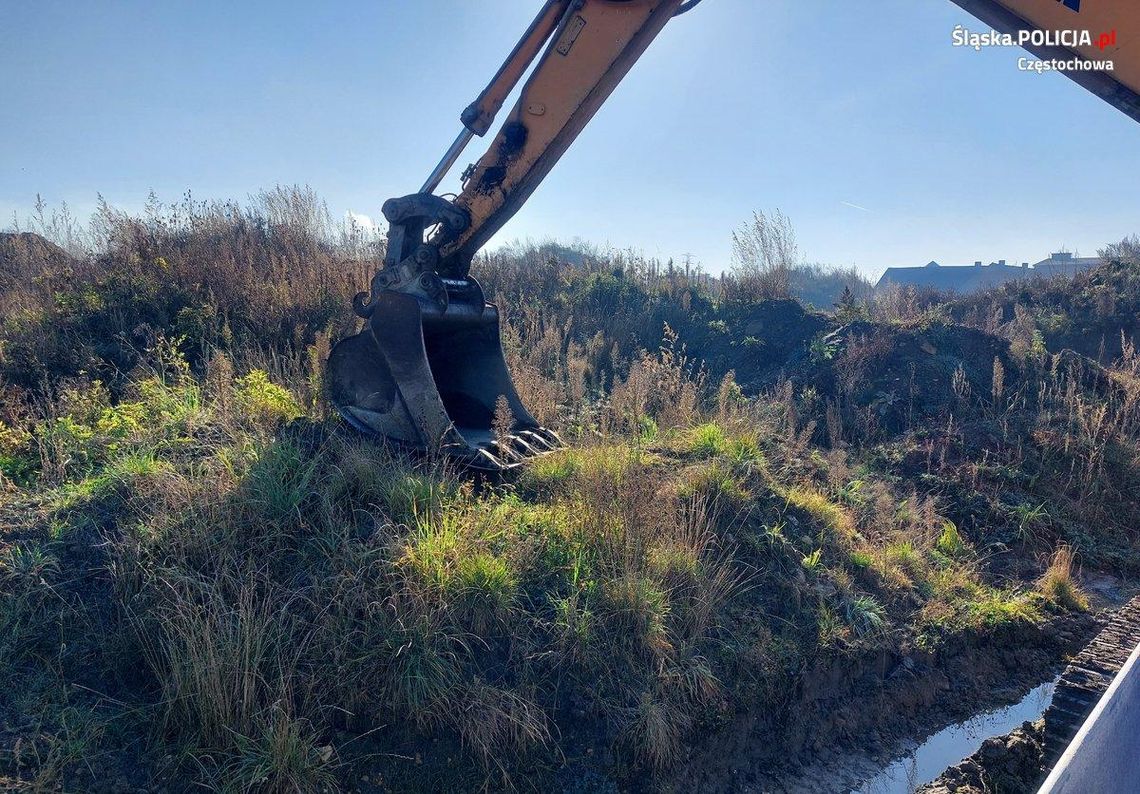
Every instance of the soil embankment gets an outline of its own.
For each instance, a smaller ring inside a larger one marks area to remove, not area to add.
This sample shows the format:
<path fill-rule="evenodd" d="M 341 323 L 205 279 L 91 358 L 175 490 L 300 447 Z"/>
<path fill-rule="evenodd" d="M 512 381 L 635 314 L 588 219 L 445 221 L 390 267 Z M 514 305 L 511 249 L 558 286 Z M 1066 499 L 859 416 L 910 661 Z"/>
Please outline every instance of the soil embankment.
<path fill-rule="evenodd" d="M 1140 639 L 1140 595 L 1119 609 L 1106 626 L 1067 666 L 1059 681 L 1051 704 L 1041 721 L 1026 724 L 1005 736 L 987 739 L 975 754 L 947 770 L 936 780 L 919 790 L 925 794 L 979 794 L 986 791 L 1031 792 L 1036 789 L 1078 730 Z"/>
<path fill-rule="evenodd" d="M 802 682 L 781 712 L 743 715 L 730 727 L 714 735 L 677 778 L 674 791 L 715 792 L 827 792 L 854 788 L 873 767 L 904 751 L 907 742 L 1001 702 L 1013 702 L 1029 688 L 1056 673 L 1061 659 L 1079 649 L 1102 623 L 1094 615 L 1061 616 L 1042 626 L 1009 626 L 988 636 L 965 637 L 933 653 L 915 649 L 903 654 L 882 653 L 860 658 L 820 658 L 803 674 Z"/>

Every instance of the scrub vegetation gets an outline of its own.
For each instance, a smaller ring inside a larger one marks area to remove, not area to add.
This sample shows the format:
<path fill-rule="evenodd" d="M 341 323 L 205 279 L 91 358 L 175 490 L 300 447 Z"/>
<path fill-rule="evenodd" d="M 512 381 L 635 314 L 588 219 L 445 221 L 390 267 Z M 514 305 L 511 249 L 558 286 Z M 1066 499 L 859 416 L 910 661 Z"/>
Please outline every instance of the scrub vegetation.
<path fill-rule="evenodd" d="M 239 791 L 562 789 L 603 791 L 666 780 L 703 736 L 745 713 L 783 714 L 806 668 L 821 661 L 937 649 L 1089 608 L 1080 568 L 1134 576 L 1138 569 L 1140 378 L 1134 327 L 1119 321 L 1119 307 L 1140 297 L 1136 246 L 1114 246 L 1101 269 L 1068 282 L 952 303 L 895 293 L 870 301 L 849 290 L 832 313 L 809 311 L 789 295 L 785 238 L 742 230 L 737 271 L 723 279 L 622 254 L 521 246 L 482 257 L 474 271 L 505 312 L 504 345 L 523 400 L 570 445 L 501 480 L 474 479 L 441 460 L 404 455 L 349 431 L 323 398 L 322 370 L 330 345 L 354 328 L 350 297 L 370 277 L 383 243 L 360 229 L 336 228 L 308 190 L 276 189 L 243 205 L 152 202 L 141 218 L 104 207 L 81 233 L 68 216 L 38 217 L 35 234 L 6 234 L 0 258 L 0 675 L 0 782 L 29 790 L 217 789 Z M 1104 327 L 1101 361 L 1053 346 L 1061 310 L 1071 327 Z"/>

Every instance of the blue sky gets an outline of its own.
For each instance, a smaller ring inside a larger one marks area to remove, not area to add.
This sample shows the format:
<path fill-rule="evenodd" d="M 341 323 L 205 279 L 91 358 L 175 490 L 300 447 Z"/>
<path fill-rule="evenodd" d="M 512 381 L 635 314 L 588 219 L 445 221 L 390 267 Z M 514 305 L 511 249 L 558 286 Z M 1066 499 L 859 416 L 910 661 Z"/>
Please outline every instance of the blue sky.
<path fill-rule="evenodd" d="M 669 25 L 536 193 L 494 241 L 576 237 L 665 258 L 690 253 L 713 272 L 728 263 L 731 231 L 758 209 L 780 208 L 792 218 L 805 259 L 879 272 L 888 265 L 1037 259 L 1062 245 L 1085 254 L 1139 230 L 1140 126 L 1060 75 L 1019 72 L 1016 48 L 976 51 L 951 47 L 951 30 L 959 22 L 978 32 L 986 29 L 947 0 L 710 0 Z M 242 198 L 274 184 L 308 183 L 321 194 L 338 217 L 350 210 L 377 218 L 384 198 L 415 191 L 459 129 L 458 115 L 488 79 L 529 21 L 538 0 L 385 0 L 373 2 L 62 2 L 7 0 L 0 63 L 0 225 L 30 209 L 36 194 L 86 213 L 100 193 L 117 207 L 139 209 L 150 190 L 171 201 L 190 189 L 197 198 Z M 462 163 L 482 152 L 476 139 Z"/>

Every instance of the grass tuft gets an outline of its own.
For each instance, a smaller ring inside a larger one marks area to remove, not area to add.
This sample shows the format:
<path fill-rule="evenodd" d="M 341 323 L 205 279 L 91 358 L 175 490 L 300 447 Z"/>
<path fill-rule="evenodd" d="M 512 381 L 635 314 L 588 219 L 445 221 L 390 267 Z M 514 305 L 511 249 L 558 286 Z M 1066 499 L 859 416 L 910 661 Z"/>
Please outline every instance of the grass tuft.
<path fill-rule="evenodd" d="M 854 522 L 851 516 L 844 507 L 830 500 L 821 492 L 812 488 L 796 486 L 785 489 L 784 496 L 788 505 L 804 512 L 838 539 L 848 539 L 855 534 Z"/>
<path fill-rule="evenodd" d="M 941 531 L 935 545 L 938 551 L 948 557 L 957 557 L 965 553 L 967 547 L 956 526 L 953 522 L 947 520 L 943 522 Z"/>
<path fill-rule="evenodd" d="M 1071 546 L 1063 545 L 1057 548 L 1053 554 L 1049 566 L 1038 582 L 1038 589 L 1052 603 L 1064 609 L 1072 611 L 1086 611 L 1090 605 L 1088 599 L 1077 583 L 1076 568 L 1076 554 Z"/>
<path fill-rule="evenodd" d="M 697 426 L 688 431 L 688 436 L 686 440 L 686 448 L 689 453 L 699 457 L 713 457 L 724 453 L 728 447 L 728 440 L 724 431 L 719 425 L 712 423 Z"/>

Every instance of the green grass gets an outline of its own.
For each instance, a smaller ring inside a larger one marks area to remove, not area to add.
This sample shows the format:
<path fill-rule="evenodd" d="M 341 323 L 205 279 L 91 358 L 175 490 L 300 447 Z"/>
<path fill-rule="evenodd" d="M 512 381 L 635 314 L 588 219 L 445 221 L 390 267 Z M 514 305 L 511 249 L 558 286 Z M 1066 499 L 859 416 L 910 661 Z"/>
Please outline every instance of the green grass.
<path fill-rule="evenodd" d="M 719 460 L 689 471 L 686 480 L 681 483 L 680 493 L 685 496 L 708 499 L 728 516 L 734 516 L 744 510 L 750 500 L 750 494 L 739 477 L 730 466 Z"/>
<path fill-rule="evenodd" d="M 523 476 L 522 482 L 530 488 L 548 490 L 566 483 L 573 477 L 581 471 L 583 464 L 582 458 L 578 452 L 572 449 L 563 449 L 537 459 L 527 466 Z"/>
<path fill-rule="evenodd" d="M 318 489 L 321 476 L 317 460 L 305 456 L 297 443 L 282 441 L 269 446 L 257 456 L 244 479 L 244 505 L 250 512 L 250 520 L 280 526 L 300 521 L 302 504 Z"/>
<path fill-rule="evenodd" d="M 868 324 L 868 344 L 832 345 L 764 394 L 746 355 L 740 382 L 706 370 L 671 329 L 664 350 L 654 349 L 661 317 L 691 317 L 701 330 L 734 328 L 753 307 L 715 301 L 697 284 L 655 282 L 632 261 L 545 272 L 537 260 L 516 272 L 487 260 L 489 294 L 505 293 L 504 345 L 524 401 L 570 444 L 501 479 L 466 477 L 433 459 L 401 455 L 349 433 L 321 397 L 327 343 L 352 326 L 349 298 L 372 273 L 371 259 L 334 262 L 312 235 L 285 238 L 289 225 L 210 217 L 119 226 L 115 245 L 89 274 L 82 266 L 64 282 L 26 280 L 31 308 L 0 327 L 0 669 L 9 685 L 0 698 L 12 751 L 0 755 L 0 776 L 34 790 L 92 788 L 105 763 L 129 765 L 152 787 L 168 780 L 210 790 L 321 790 L 368 785 L 456 790 L 555 789 L 551 771 L 571 763 L 621 788 L 665 786 L 688 751 L 744 715 L 763 713 L 782 725 L 803 670 L 885 651 L 893 654 L 1042 622 L 1089 606 L 1075 563 L 1135 568 L 1128 534 L 1140 519 L 1121 485 L 1137 482 L 1134 377 L 1114 369 L 1112 396 L 1095 396 L 1051 368 L 1007 364 L 1003 415 L 905 416 L 906 396 L 884 379 L 896 376 L 870 346 L 913 333 L 917 319 Z M 828 383 L 855 370 L 880 392 L 839 394 Z M 927 335 L 951 337 L 961 328 L 929 323 L 934 307 L 917 318 Z M 1077 547 L 1042 564 L 1033 556 L 1061 538 Z M 739 339 L 724 339 L 709 362 L 746 354 Z M 940 389 L 918 365 L 913 388 Z M 143 322 L 153 339 L 131 342 Z"/>
<path fill-rule="evenodd" d="M 921 520 L 918 506 L 901 522 L 893 513 L 902 500 L 869 469 L 833 492 L 811 476 L 842 464 L 818 454 L 809 469 L 774 446 L 762 453 L 759 432 L 729 433 L 713 422 L 669 434 L 667 445 L 681 438 L 684 466 L 631 438 L 579 445 L 538 459 L 515 480 L 478 488 L 429 462 L 416 465 L 365 443 L 333 436 L 312 444 L 278 431 L 292 411 L 255 407 L 240 392 L 274 395 L 264 379 L 234 377 L 229 398 L 190 387 L 156 386 L 143 402 L 159 419 L 130 425 L 131 408 L 100 424 L 78 417 L 68 431 L 85 456 L 47 499 L 49 525 L 120 525 L 128 531 L 106 547 L 118 609 L 130 618 L 117 641 L 157 685 L 155 695 L 132 694 L 128 721 L 186 761 L 201 785 L 309 790 L 339 783 L 340 749 L 330 743 L 330 714 L 352 713 L 368 724 L 398 717 L 420 737 L 452 731 L 478 768 L 499 774 L 557 746 L 556 716 L 572 696 L 611 732 L 628 763 L 663 772 L 676 763 L 695 726 L 714 717 L 709 705 L 726 699 L 750 708 L 748 685 L 733 680 L 748 635 L 779 632 L 790 666 L 817 648 L 848 649 L 893 642 L 911 632 L 933 637 L 1044 619 L 1043 604 L 1077 605 L 1059 572 L 1041 584 L 1042 597 L 987 585 L 969 562 L 968 546 L 947 518 L 929 547 L 907 528 Z M 11 594 L 0 619 L 19 652 L 8 654 L 6 670 L 15 674 L 53 642 L 37 626 L 62 620 L 50 587 L 65 572 L 51 545 L 11 545 L 0 560 L 0 583 Z M 111 740 L 102 731 L 80 733 L 83 742 L 58 741 L 54 759 L 41 760 L 50 779 L 66 778 L 82 753 Z M 856 530 L 856 514 L 891 530 L 865 538 Z M 806 646 L 790 639 L 806 629 L 814 639 Z M 212 445 L 185 440 L 204 430 Z"/>
<path fill-rule="evenodd" d="M 995 591 L 988 592 L 981 600 L 967 603 L 965 610 L 969 618 L 987 627 L 991 627 L 1010 622 L 1038 622 L 1042 616 L 1039 608 L 1029 596 L 1019 593 Z"/>
<path fill-rule="evenodd" d="M 868 595 L 863 595 L 849 599 L 845 605 L 845 616 L 847 622 L 857 637 L 864 637 L 881 634 L 887 630 L 888 620 L 885 608 L 874 598 Z"/>
<path fill-rule="evenodd" d="M 939 552 L 948 557 L 957 557 L 965 553 L 967 549 L 965 542 L 962 538 L 955 524 L 950 521 L 944 521 L 942 525 L 942 529 L 936 542 L 936 547 Z"/>
<path fill-rule="evenodd" d="M 443 519 L 431 524 L 418 526 L 410 535 L 400 563 L 406 565 L 417 579 L 434 588 L 445 590 L 452 588 L 452 577 L 464 548 L 458 521 Z"/>
<path fill-rule="evenodd" d="M 828 499 L 823 493 L 813 488 L 800 486 L 793 486 L 783 490 L 782 494 L 788 506 L 804 512 L 832 537 L 842 540 L 850 538 L 855 534 L 854 521 L 844 507 Z"/>
<path fill-rule="evenodd" d="M 18 544 L 7 547 L 0 555 L 0 577 L 18 590 L 34 586 L 49 576 L 58 573 L 60 568 L 59 560 L 45 548 L 39 546 Z"/>
<path fill-rule="evenodd" d="M 1081 589 L 1077 581 L 1076 570 L 1076 555 L 1072 547 L 1062 545 L 1056 550 L 1047 569 L 1038 582 L 1038 587 L 1042 594 L 1055 606 L 1071 611 L 1086 611 L 1089 607 L 1089 601 L 1087 596 Z"/>
<path fill-rule="evenodd" d="M 815 549 L 815 550 L 803 556 L 801 560 L 801 564 L 805 570 L 814 573 L 823 570 L 822 553 L 822 549 Z"/>
<path fill-rule="evenodd" d="M 268 374 L 262 370 L 253 370 L 236 382 L 235 397 L 243 406 L 245 410 L 261 421 L 292 420 L 302 415 L 303 411 L 299 403 L 288 390 L 270 381 Z"/>
<path fill-rule="evenodd" d="M 692 428 L 688 433 L 686 441 L 686 448 L 689 453 L 699 457 L 711 457 L 722 454 L 727 450 L 729 442 L 723 429 L 718 425 L 710 423 Z"/>
<path fill-rule="evenodd" d="M 484 629 L 495 619 L 502 619 L 513 606 L 516 595 L 517 584 L 516 577 L 507 560 L 484 552 L 478 552 L 465 556 L 460 560 L 456 570 L 455 585 L 460 591 L 468 609 L 475 615 L 473 619 L 476 630 Z"/>
<path fill-rule="evenodd" d="M 332 745 L 321 746 L 312 726 L 305 721 L 290 717 L 281 707 L 274 707 L 265 718 L 254 736 L 238 736 L 234 753 L 219 774 L 220 781 L 239 790 L 300 791 L 332 790 L 336 783 L 336 777 L 331 768 Z"/>
<path fill-rule="evenodd" d="M 608 617 L 618 638 L 624 637 L 650 650 L 669 642 L 666 622 L 670 608 L 668 596 L 660 584 L 647 577 L 637 576 L 628 576 L 603 584 L 603 597 L 601 601 L 602 614 Z"/>

